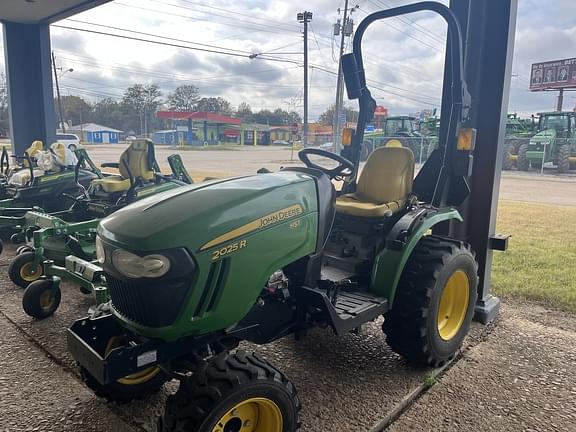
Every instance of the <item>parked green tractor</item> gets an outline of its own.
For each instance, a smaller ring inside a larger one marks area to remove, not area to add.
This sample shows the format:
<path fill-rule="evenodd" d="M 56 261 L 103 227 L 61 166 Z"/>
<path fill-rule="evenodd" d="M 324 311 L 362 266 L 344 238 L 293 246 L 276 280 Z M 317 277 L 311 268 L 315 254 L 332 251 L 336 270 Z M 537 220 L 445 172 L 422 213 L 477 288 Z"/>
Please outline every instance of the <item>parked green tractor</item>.
<path fill-rule="evenodd" d="M 341 59 L 349 98 L 359 102 L 359 124 L 340 156 L 317 148 L 305 148 L 298 154 L 305 166 L 187 186 L 136 202 L 105 218 L 98 226 L 96 244 L 98 263 L 77 261 L 63 269 L 78 276 L 78 282 L 97 287 L 102 304 L 91 315 L 76 321 L 68 331 L 68 349 L 80 364 L 85 383 L 99 395 L 120 402 L 158 390 L 166 380 L 180 380 L 179 392 L 169 397 L 158 431 L 235 432 L 245 431 L 294 432 L 299 430 L 300 403 L 294 386 L 282 372 L 258 355 L 234 350 L 242 340 L 262 345 L 293 334 L 302 339 L 310 328 L 327 325 L 339 336 L 385 315 L 383 329 L 390 347 L 414 365 L 442 366 L 456 355 L 469 329 L 477 296 L 477 263 L 469 245 L 459 239 L 429 234 L 438 223 L 463 220 L 456 208 L 470 194 L 465 177 L 470 173 L 475 131 L 466 127 L 471 100 L 463 77 L 462 40 L 457 20 L 448 8 L 436 2 L 423 2 L 374 13 L 365 18 L 356 30 L 352 52 Z M 414 154 L 406 147 L 383 147 L 374 151 L 359 174 L 364 129 L 373 116 L 376 104 L 367 87 L 360 46 L 366 30 L 375 21 L 424 10 L 435 11 L 448 22 L 452 50 L 447 67 L 453 70 L 447 133 L 414 179 Z M 46 278 L 41 281 L 46 305 L 58 296 L 58 278 Z M 345 180 L 342 190 L 336 191 L 332 180 Z"/>
<path fill-rule="evenodd" d="M 518 154 L 521 145 L 529 142 L 530 138 L 536 133 L 536 125 L 533 118 L 531 119 L 522 119 L 515 113 L 513 114 L 508 114 L 507 118 L 505 140 L 505 154 L 503 158 L 502 167 L 503 170 L 509 170 L 513 168 L 517 165 Z"/>
<path fill-rule="evenodd" d="M 539 124 L 538 128 L 539 132 L 530 139 L 529 143 L 522 144 L 518 151 L 517 165 L 520 170 L 526 171 L 532 168 L 541 169 L 544 164 L 551 162 L 556 166 L 559 173 L 565 173 L 572 169 L 576 169 L 576 112 L 549 112 L 547 113 L 539 113 Z"/>
<path fill-rule="evenodd" d="M 415 117 L 409 116 L 394 116 L 384 119 L 382 131 L 371 132 L 364 135 L 364 143 L 361 154 L 361 160 L 365 162 L 371 152 L 380 147 L 387 146 L 402 146 L 410 149 L 415 156 L 416 161 L 421 162 L 426 159 L 427 154 L 430 144 L 436 140 L 432 135 L 424 134 L 420 127 L 420 122 Z M 431 130 L 425 129 L 427 134 Z"/>

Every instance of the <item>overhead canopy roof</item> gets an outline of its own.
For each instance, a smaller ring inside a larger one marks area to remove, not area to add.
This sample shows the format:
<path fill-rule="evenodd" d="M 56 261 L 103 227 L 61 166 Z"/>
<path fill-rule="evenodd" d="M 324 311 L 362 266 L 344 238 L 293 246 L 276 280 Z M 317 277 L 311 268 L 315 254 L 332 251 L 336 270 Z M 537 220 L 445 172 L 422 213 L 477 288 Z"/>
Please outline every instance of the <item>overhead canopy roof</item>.
<path fill-rule="evenodd" d="M 111 1 L 112 0 L 0 0 L 0 21 L 5 21 L 29 24 L 44 22 L 51 23 L 65 18 Z"/>

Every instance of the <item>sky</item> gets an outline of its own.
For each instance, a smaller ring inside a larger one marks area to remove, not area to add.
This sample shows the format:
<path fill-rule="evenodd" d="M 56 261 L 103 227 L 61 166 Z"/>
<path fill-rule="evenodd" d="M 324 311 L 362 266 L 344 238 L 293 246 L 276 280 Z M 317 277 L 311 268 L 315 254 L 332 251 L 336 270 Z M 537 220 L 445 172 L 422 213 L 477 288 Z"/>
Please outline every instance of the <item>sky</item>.
<path fill-rule="evenodd" d="M 61 77 L 61 93 L 78 95 L 92 101 L 105 97 L 120 99 L 125 88 L 136 83 L 154 83 L 160 87 L 165 96 L 180 84 L 195 84 L 203 96 L 222 96 L 235 106 L 247 101 L 254 110 L 280 108 L 302 112 L 303 54 L 302 25 L 296 19 L 297 12 L 313 11 L 308 40 L 310 69 L 309 109 L 312 122 L 335 100 L 337 62 L 340 40 L 333 36 L 333 25 L 341 16 L 344 1 L 330 0 L 287 1 L 281 0 L 116 0 L 110 3 L 59 22 L 51 27 L 52 46 L 59 66 L 64 70 L 74 69 Z M 367 77 L 374 96 L 379 104 L 388 108 L 391 114 L 407 114 L 440 106 L 446 28 L 442 20 L 429 13 L 420 13 L 376 24 L 367 31 L 363 48 Z M 528 91 L 530 63 L 576 56 L 576 18 L 574 0 L 553 0 L 554 7 L 537 0 L 519 0 L 509 111 L 524 115 L 554 109 L 556 92 L 534 93 Z M 350 4 L 355 26 L 370 12 L 412 2 L 403 0 L 359 0 Z M 565 108 L 570 109 L 576 104 L 576 91 L 565 96 Z M 122 35 L 131 39 L 120 38 L 94 32 Z M 160 42 L 156 44 L 133 39 L 144 39 Z"/>

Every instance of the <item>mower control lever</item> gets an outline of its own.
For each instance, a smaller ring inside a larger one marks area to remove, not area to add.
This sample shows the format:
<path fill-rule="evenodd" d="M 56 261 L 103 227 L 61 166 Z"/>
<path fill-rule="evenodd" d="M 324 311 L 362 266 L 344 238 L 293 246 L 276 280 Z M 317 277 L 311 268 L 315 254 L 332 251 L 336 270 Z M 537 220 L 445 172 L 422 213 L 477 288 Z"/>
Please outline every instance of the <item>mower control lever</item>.
<path fill-rule="evenodd" d="M 322 149 L 314 148 L 305 148 L 300 150 L 298 154 L 299 158 L 307 167 L 319 170 L 328 175 L 331 179 L 342 176 L 347 177 L 355 177 L 356 169 L 353 163 L 347 159 L 339 155 Z M 330 169 L 319 165 L 309 160 L 309 155 L 321 156 L 339 163 L 337 167 Z"/>

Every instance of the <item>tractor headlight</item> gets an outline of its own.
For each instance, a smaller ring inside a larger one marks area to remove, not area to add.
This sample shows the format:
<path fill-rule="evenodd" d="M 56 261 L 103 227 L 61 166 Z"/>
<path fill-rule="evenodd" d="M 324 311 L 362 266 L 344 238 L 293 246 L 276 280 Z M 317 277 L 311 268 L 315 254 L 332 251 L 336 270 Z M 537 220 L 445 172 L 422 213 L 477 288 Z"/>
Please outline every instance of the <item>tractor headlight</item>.
<path fill-rule="evenodd" d="M 112 263 L 116 270 L 125 276 L 131 278 L 157 278 L 166 274 L 170 269 L 170 261 L 166 256 L 158 254 L 153 254 L 142 257 L 121 249 L 116 249 L 112 255 Z"/>
<path fill-rule="evenodd" d="M 96 236 L 96 240 L 95 244 L 96 250 L 96 255 L 98 263 L 103 264 L 104 264 L 106 257 L 105 250 L 101 240 L 100 237 Z"/>

